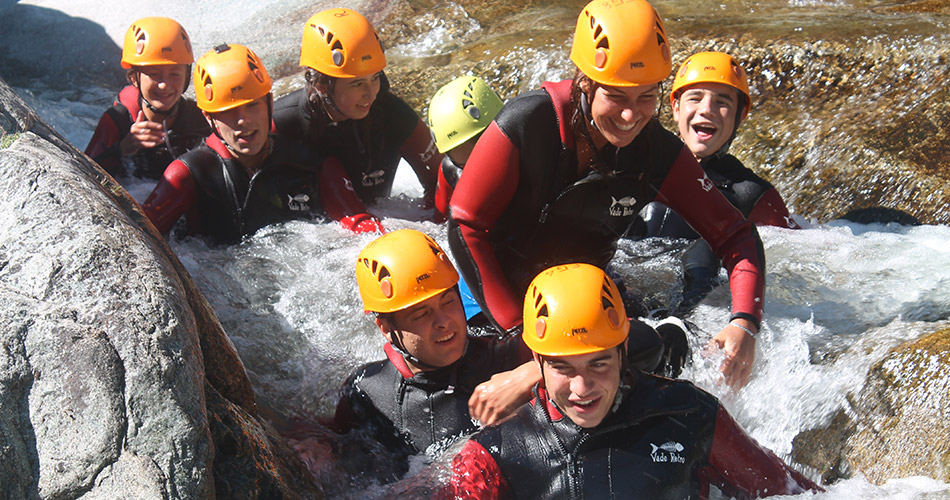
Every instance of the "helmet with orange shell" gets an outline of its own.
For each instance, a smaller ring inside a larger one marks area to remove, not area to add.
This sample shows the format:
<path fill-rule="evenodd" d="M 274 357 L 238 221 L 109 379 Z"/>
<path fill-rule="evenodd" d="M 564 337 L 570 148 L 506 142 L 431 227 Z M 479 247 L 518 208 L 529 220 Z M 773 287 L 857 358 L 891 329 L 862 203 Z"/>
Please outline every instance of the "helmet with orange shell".
<path fill-rule="evenodd" d="M 419 231 L 406 229 L 388 233 L 369 243 L 358 255 L 355 269 L 357 281 L 365 312 L 389 313 L 405 309 L 437 295 L 457 285 L 460 277 L 448 256 L 433 238 Z"/>
<path fill-rule="evenodd" d="M 731 55 L 721 52 L 701 52 L 692 55 L 683 62 L 677 71 L 674 80 L 670 97 L 671 104 L 675 102 L 686 88 L 692 85 L 702 83 L 721 83 L 735 88 L 743 101 L 743 108 L 738 119 L 742 120 L 746 117 L 751 107 L 751 99 L 747 75 L 745 71 Z"/>
<path fill-rule="evenodd" d="M 525 298 L 523 312 L 523 340 L 532 351 L 543 356 L 567 356 L 590 353 L 609 349 L 623 344 L 627 338 L 630 326 L 617 285 L 600 268 L 588 264 L 579 263 L 556 266 L 548 269 L 536 276 L 529 286 Z"/>
<path fill-rule="evenodd" d="M 121 66 L 126 69 L 136 66 L 144 66 L 174 64 L 182 64 L 189 65 L 195 62 L 190 38 L 182 26 L 175 20 L 165 17 L 147 17 L 135 21 L 128 29 L 124 38 L 121 61 Z"/>
<path fill-rule="evenodd" d="M 386 60 L 378 34 L 371 24 L 362 14 L 348 8 L 334 8 L 319 12 L 311 17 L 305 24 L 301 48 L 300 65 L 313 69 L 331 77 L 342 78 L 362 77 L 382 71 L 386 66 Z"/>
<path fill-rule="evenodd" d="M 210 113 L 225 111 L 246 104 L 270 93 L 273 82 L 260 58 L 248 47 L 237 44 L 220 44 L 197 60 L 193 78 L 196 91 L 196 100 L 199 108 Z"/>
<path fill-rule="evenodd" d="M 662 19 L 653 7 L 646 0 L 623 0 L 613 1 L 595 0 L 586 5 L 577 19 L 570 57 L 580 71 L 593 81 L 605 85 L 624 87 L 649 85 L 658 83 L 669 76 L 672 66 L 669 42 Z"/>

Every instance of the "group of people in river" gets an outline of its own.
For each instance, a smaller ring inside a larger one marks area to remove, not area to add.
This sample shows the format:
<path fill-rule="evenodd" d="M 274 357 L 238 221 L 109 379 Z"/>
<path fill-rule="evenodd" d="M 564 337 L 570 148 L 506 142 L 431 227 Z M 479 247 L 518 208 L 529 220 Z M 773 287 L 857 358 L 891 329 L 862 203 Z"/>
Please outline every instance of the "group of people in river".
<path fill-rule="evenodd" d="M 340 433 L 360 430 L 398 457 L 396 481 L 409 470 L 410 456 L 443 454 L 451 442 L 466 438 L 438 498 L 706 498 L 710 487 L 744 498 L 821 489 L 747 436 L 714 396 L 677 377 L 688 356 L 687 326 L 675 317 L 652 323 L 638 318 L 639 305 L 610 264 L 620 239 L 658 236 L 696 240 L 683 255 L 687 300 L 696 302 L 717 283 L 724 267 L 732 294 L 732 315 L 709 345 L 724 352 L 723 380 L 737 391 L 748 382 L 754 363 L 756 338 L 762 318 L 765 258 L 756 223 L 796 228 L 778 191 L 727 152 L 752 104 L 746 73 L 734 58 L 718 51 L 690 55 L 675 74 L 670 97 L 679 136 L 665 129 L 656 116 L 662 86 L 672 70 L 671 48 L 661 17 L 646 0 L 593 1 L 579 14 L 569 57 L 577 69 L 574 79 L 550 83 L 504 102 L 481 77 L 462 76 L 442 87 L 431 100 L 426 121 L 390 90 L 382 44 L 372 24 L 358 12 L 340 7 L 316 13 L 305 23 L 300 54 L 306 86 L 274 101 L 271 78 L 259 56 L 248 46 L 222 43 L 195 60 L 189 36 L 179 22 L 163 17 L 140 18 L 127 31 L 120 60 L 130 81 L 102 117 L 85 152 L 112 174 L 153 178 L 158 182 L 142 208 L 164 235 L 185 215 L 184 230 L 225 244 L 236 242 L 265 226 L 293 219 L 334 220 L 353 232 L 380 234 L 353 259 L 362 303 L 385 340 L 382 360 L 360 367 L 344 380 L 331 426 Z M 423 188 L 423 203 L 442 225 L 457 267 L 433 237 L 411 229 L 389 232 L 367 208 L 390 195 L 400 159 L 410 164 Z M 304 462 L 313 461 L 317 438 L 297 431 L 290 441 Z M 496 334 L 474 336 L 468 325 L 478 323 Z M 193 81 L 195 102 L 182 96 Z M 467 314 L 466 299 L 479 313 Z"/>

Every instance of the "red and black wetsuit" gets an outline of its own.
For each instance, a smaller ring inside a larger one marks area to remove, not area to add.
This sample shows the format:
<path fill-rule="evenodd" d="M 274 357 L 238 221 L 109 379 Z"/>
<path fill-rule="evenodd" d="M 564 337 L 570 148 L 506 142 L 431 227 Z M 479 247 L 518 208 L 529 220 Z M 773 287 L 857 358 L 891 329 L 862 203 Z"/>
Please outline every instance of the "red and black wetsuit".
<path fill-rule="evenodd" d="M 752 222 L 758 226 L 765 225 L 795 229 L 800 227 L 791 217 L 784 201 L 776 189 L 768 182 L 743 165 L 738 159 L 731 154 L 717 154 L 701 159 L 700 164 L 720 192 Z M 660 202 L 652 202 L 643 209 L 642 214 L 645 224 L 645 237 L 680 238 L 694 240 L 681 254 L 683 269 L 684 289 L 678 311 L 688 310 L 702 299 L 719 284 L 720 260 L 715 256 L 707 243 L 674 211 Z"/>
<path fill-rule="evenodd" d="M 759 226 L 764 225 L 795 229 L 799 228 L 798 224 L 791 218 L 785 202 L 774 186 L 754 173 L 731 154 L 709 156 L 700 160 L 700 164 L 716 187 L 748 220 Z M 644 219 L 647 225 L 647 236 L 692 239 L 696 239 L 700 237 L 682 218 L 662 203 L 654 202 L 646 207 Z"/>
<path fill-rule="evenodd" d="M 436 192 L 438 167 L 442 157 L 437 151 L 428 128 L 413 110 L 403 101 L 388 91 L 388 83 L 385 79 L 368 116 L 362 119 L 333 122 L 322 109 L 315 111 L 308 100 L 306 89 L 300 89 L 277 100 L 274 107 L 273 122 L 277 133 L 305 143 L 321 154 L 333 155 L 343 164 L 346 173 L 353 181 L 356 192 L 364 203 L 368 204 L 390 196 L 400 158 L 404 158 L 414 170 L 424 190 L 427 202 L 431 207 Z"/>
<path fill-rule="evenodd" d="M 272 150 L 264 163 L 252 176 L 236 161 L 227 148 L 216 135 L 211 135 L 197 148 L 185 154 L 168 166 L 162 179 L 144 203 L 143 210 L 162 233 L 167 233 L 182 215 L 187 215 L 188 233 L 209 235 L 217 242 L 227 243 L 234 242 L 266 225 L 294 219 L 320 218 L 324 215 L 345 222 L 358 223 L 369 219 L 362 204 L 347 184 L 340 164 L 331 158 L 321 165 L 309 148 L 271 135 Z"/>
<path fill-rule="evenodd" d="M 447 494 L 437 496 L 459 499 L 595 499 L 618 498 L 667 499 L 707 499 L 712 484 L 728 496 L 746 499 L 783 494 L 794 494 L 820 488 L 748 436 L 714 397 L 686 381 L 674 380 L 629 371 L 621 390 L 622 403 L 595 428 L 581 428 L 561 413 L 542 388 L 535 388 L 535 398 L 509 419 L 486 428 L 472 436 L 452 462 L 452 474 Z"/>
<path fill-rule="evenodd" d="M 469 414 L 468 401 L 477 386 L 490 379 L 493 374 L 514 369 L 531 359 L 530 353 L 518 335 L 501 341 L 493 338 L 469 336 L 466 353 L 452 365 L 413 375 L 401 354 L 390 344 L 384 345 L 387 359 L 370 363 L 354 371 L 347 379 L 342 388 L 334 419 L 335 426 L 339 432 L 361 429 L 395 455 L 403 458 L 423 452 L 436 456 L 456 439 L 477 429 L 477 425 Z"/>
<path fill-rule="evenodd" d="M 129 157 L 122 159 L 120 151 L 120 142 L 130 133 L 130 129 L 141 109 L 139 90 L 134 86 L 130 85 L 122 89 L 116 98 L 112 107 L 103 114 L 99 121 L 92 137 L 84 152 L 112 175 L 131 174 L 138 177 L 152 179 L 160 179 L 166 167 L 177 157 L 199 145 L 211 132 L 209 125 L 194 102 L 183 97 L 179 100 L 173 127 L 165 130 L 167 142 L 151 148 L 143 148 Z M 123 164 L 129 164 L 132 172 L 123 172 Z"/>
<path fill-rule="evenodd" d="M 682 142 L 653 119 L 629 146 L 618 149 L 608 144 L 598 155 L 611 173 L 589 171 L 579 175 L 573 135 L 570 129 L 570 81 L 543 84 L 543 89 L 526 94 L 508 102 L 480 138 L 451 199 L 450 247 L 465 279 L 484 310 L 498 326 L 508 329 L 520 323 L 523 295 L 531 278 L 551 265 L 582 261 L 605 268 L 615 252 L 618 239 L 625 235 L 643 205 L 656 199 L 676 208 L 713 247 L 730 273 L 734 315 L 758 322 L 761 318 L 764 283 L 764 253 L 754 227 L 719 193 Z"/>

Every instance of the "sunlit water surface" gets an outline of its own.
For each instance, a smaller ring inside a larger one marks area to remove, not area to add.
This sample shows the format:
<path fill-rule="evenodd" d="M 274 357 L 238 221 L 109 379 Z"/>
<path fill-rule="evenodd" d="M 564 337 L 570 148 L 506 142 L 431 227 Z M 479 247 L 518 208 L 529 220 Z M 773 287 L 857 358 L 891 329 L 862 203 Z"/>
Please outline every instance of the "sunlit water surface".
<path fill-rule="evenodd" d="M 767 253 L 766 317 L 757 347 L 757 364 L 750 384 L 737 395 L 724 390 L 718 379 L 719 356 L 704 354 L 703 345 L 728 319 L 728 289 L 720 286 L 687 319 L 696 325 L 692 363 L 682 375 L 717 395 L 753 437 L 787 459 L 796 433 L 823 424 L 863 383 L 867 370 L 893 346 L 948 325 L 950 303 L 950 226 L 863 225 L 836 221 L 820 224 L 800 218 L 806 230 L 760 229 Z M 326 416 L 332 413 L 337 391 L 345 375 L 360 364 L 380 358 L 383 338 L 360 308 L 353 272 L 355 256 L 373 235 L 353 235 L 332 224 L 294 222 L 266 228 L 237 246 L 219 248 L 194 238 L 174 239 L 172 246 L 215 309 L 243 359 L 260 402 L 286 416 Z M 185 20 L 199 53 L 224 39 L 245 43 L 271 25 L 276 33 L 260 37 L 266 61 L 269 51 L 295 52 L 297 22 L 287 28 L 279 13 L 300 11 L 299 3 L 272 0 L 265 2 L 204 2 L 199 9 L 192 2 L 143 2 L 134 13 L 123 3 L 38 1 L 25 2 L 96 20 L 118 44 L 130 20 L 146 15 L 167 15 Z M 555 4 L 543 15 L 533 14 L 534 34 L 548 43 L 500 56 L 502 63 L 521 70 L 484 76 L 503 81 L 514 79 L 526 87 L 569 75 L 563 28 L 547 29 L 571 18 L 577 7 Z M 117 89 L 92 88 L 77 92 L 38 87 L 17 89 L 37 111 L 82 150 L 99 117 Z M 615 263 L 619 272 L 659 304 L 676 302 L 679 279 L 676 241 L 623 242 Z M 420 17 L 423 34 L 404 40 L 390 52 L 395 60 L 446 53 L 484 37 L 516 36 L 489 30 L 467 15 L 463 5 L 448 2 L 439 6 L 440 17 Z M 816 498 L 841 500 L 950 498 L 949 484 L 922 477 L 895 478 L 878 487 L 859 477 L 837 482 Z M 444 226 L 418 221 L 429 215 L 415 208 L 412 201 L 422 193 L 405 167 L 397 178 L 397 197 L 376 208 L 388 230 L 415 227 L 445 244 Z M 778 6 L 793 14 L 816 8 L 847 10 L 846 2 L 742 2 L 753 13 Z M 151 190 L 152 183 L 124 179 L 132 195 L 141 202 Z M 658 2 L 661 10 L 687 18 L 689 9 L 679 2 Z M 233 16 L 218 16 L 225 3 Z M 734 3 L 719 3 L 722 10 L 738 8 Z M 333 4 L 314 2 L 313 12 Z"/>

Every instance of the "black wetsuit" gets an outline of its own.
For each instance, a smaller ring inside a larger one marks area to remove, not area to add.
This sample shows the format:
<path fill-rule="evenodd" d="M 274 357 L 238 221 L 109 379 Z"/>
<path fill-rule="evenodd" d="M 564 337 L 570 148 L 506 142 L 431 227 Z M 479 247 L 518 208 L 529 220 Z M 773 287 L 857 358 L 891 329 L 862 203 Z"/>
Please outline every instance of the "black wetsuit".
<path fill-rule="evenodd" d="M 304 143 L 323 154 L 335 156 L 342 164 L 360 199 L 367 204 L 390 196 L 400 158 L 404 158 L 413 168 L 425 191 L 427 199 L 435 198 L 438 163 L 441 158 L 436 151 L 427 127 L 406 103 L 388 91 L 388 84 L 385 80 L 367 118 L 332 122 L 323 110 L 314 111 L 308 99 L 306 89 L 299 89 L 277 100 L 274 106 L 273 122 L 277 133 Z"/>
<path fill-rule="evenodd" d="M 233 157 L 217 136 L 211 135 L 203 145 L 185 154 L 169 166 L 162 180 L 145 202 L 143 209 L 162 233 L 167 232 L 181 215 L 187 214 L 189 232 L 206 235 L 219 243 L 233 243 L 267 225 L 294 219 L 308 219 L 323 216 L 324 212 L 320 202 L 319 181 L 319 161 L 310 150 L 296 143 L 283 140 L 277 136 L 271 136 L 272 152 L 252 177 Z"/>
<path fill-rule="evenodd" d="M 535 399 L 523 407 L 511 418 L 486 428 L 472 436 L 453 461 L 449 497 L 457 499 L 598 499 L 621 498 L 646 499 L 699 499 L 708 497 L 710 484 L 726 493 L 741 498 L 797 493 L 818 487 L 749 437 L 722 407 L 716 398 L 688 382 L 667 379 L 629 371 L 621 388 L 622 402 L 594 428 L 582 428 L 561 413 L 542 388 L 535 388 Z"/>
<path fill-rule="evenodd" d="M 493 374 L 514 369 L 530 359 L 530 353 L 519 337 L 510 337 L 505 340 L 469 336 L 466 353 L 456 362 L 446 367 L 412 374 L 402 356 L 388 343 L 385 347 L 387 359 L 369 363 L 353 372 L 343 385 L 334 420 L 335 426 L 340 432 L 361 429 L 396 455 L 403 458 L 423 452 L 435 456 L 461 436 L 477 429 L 477 424 L 469 415 L 468 401 L 477 386 L 490 379 Z"/>
<path fill-rule="evenodd" d="M 700 163 L 709 178 L 729 202 L 738 209 L 749 220 L 758 226 L 766 225 L 798 229 L 778 191 L 767 181 L 761 178 L 730 154 L 715 154 L 702 159 Z M 674 211 L 661 202 L 651 202 L 640 212 L 645 222 L 645 233 L 639 236 L 689 239 L 694 241 L 681 254 L 684 276 L 683 298 L 676 312 L 683 313 L 704 298 L 719 282 L 720 259 L 713 253 L 709 245 Z"/>
<path fill-rule="evenodd" d="M 626 234 L 643 205 L 655 199 L 675 205 L 712 243 L 718 254 L 729 256 L 726 264 L 731 273 L 734 315 L 758 322 L 760 318 L 764 286 L 764 254 L 754 228 L 715 189 L 682 142 L 653 119 L 629 145 L 619 149 L 609 144 L 598 154 L 608 173 L 587 169 L 579 173 L 573 133 L 570 129 L 570 81 L 545 83 L 542 89 L 510 100 L 479 139 L 451 198 L 450 248 L 465 279 L 485 313 L 503 330 L 520 324 L 522 298 L 529 282 L 538 272 L 552 265 L 574 262 L 586 262 L 604 268 L 613 256 L 618 240 Z"/>

